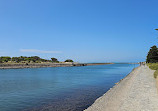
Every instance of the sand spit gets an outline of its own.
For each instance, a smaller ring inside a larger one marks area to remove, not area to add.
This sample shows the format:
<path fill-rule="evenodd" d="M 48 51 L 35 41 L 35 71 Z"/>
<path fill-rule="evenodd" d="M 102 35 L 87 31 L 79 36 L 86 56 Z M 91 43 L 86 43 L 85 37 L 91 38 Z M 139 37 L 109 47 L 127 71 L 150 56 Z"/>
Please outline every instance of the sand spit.
<path fill-rule="evenodd" d="M 141 66 L 136 68 L 130 73 L 130 74 L 121 81 L 120 82 L 120 83 L 116 85 L 112 88 L 106 93 L 95 101 L 89 108 L 84 111 L 158 111 L 158 95 L 157 90 L 156 81 L 153 76 L 154 71 L 149 69 L 147 66 Z"/>

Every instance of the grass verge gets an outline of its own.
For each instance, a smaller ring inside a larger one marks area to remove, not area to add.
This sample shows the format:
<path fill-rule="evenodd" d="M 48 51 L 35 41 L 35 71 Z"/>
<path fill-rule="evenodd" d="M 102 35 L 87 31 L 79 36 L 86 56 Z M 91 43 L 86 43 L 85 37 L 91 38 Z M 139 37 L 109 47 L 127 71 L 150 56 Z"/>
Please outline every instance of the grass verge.
<path fill-rule="evenodd" d="M 158 63 L 150 63 L 146 64 L 148 65 L 150 69 L 155 70 L 156 70 L 154 73 L 154 78 L 157 78 L 158 74 Z"/>

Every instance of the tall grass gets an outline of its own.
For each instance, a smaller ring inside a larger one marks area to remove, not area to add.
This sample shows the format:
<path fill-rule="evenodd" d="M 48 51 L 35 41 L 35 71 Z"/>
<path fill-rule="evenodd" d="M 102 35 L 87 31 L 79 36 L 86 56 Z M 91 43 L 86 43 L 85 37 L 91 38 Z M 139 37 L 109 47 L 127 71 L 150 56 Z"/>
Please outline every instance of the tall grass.
<path fill-rule="evenodd" d="M 155 70 L 156 70 L 154 73 L 154 78 L 157 78 L 158 74 L 158 63 L 150 63 L 146 64 L 148 65 L 150 69 Z"/>

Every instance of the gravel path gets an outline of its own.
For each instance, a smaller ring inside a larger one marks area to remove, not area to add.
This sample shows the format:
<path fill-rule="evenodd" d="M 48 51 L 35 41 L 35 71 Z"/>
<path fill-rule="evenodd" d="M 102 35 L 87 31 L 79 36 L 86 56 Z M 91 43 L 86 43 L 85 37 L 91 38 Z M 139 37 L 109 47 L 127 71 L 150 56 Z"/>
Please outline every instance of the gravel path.
<path fill-rule="evenodd" d="M 129 75 L 112 88 L 106 93 L 95 101 L 94 104 L 84 111 L 158 111 L 158 95 L 156 85 L 156 81 L 153 76 L 154 71 L 149 69 L 147 66 L 141 66 L 132 71 Z"/>

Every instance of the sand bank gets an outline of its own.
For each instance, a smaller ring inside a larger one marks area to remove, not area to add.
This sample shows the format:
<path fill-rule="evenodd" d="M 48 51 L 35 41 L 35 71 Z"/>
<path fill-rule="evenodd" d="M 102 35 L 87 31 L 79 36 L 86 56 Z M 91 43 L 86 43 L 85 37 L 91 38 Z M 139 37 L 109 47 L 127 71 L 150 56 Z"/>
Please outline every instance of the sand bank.
<path fill-rule="evenodd" d="M 149 69 L 147 66 L 141 66 L 136 68 L 131 72 L 131 73 L 116 85 L 112 88 L 109 91 L 99 98 L 87 109 L 84 111 L 158 111 L 158 95 L 157 90 L 156 81 L 153 76 L 154 71 Z"/>

